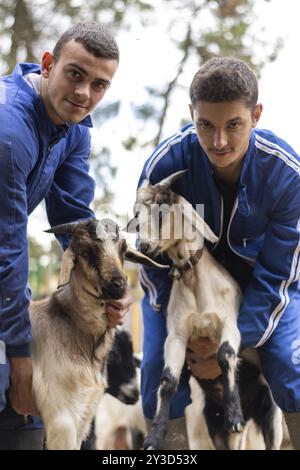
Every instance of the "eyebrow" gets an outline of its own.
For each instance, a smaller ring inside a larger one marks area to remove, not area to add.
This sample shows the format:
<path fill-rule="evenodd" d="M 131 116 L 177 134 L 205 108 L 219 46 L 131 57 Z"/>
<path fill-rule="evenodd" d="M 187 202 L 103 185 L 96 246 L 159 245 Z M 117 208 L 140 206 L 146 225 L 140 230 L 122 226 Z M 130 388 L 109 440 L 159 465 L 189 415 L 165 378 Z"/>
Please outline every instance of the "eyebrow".
<path fill-rule="evenodd" d="M 88 75 L 88 72 L 83 68 L 76 63 L 71 63 L 73 62 L 69 63 L 68 62 L 67 66 L 71 66 L 75 68 L 80 71 L 80 72 L 86 76 Z M 96 78 L 94 81 L 98 83 L 102 83 L 108 85 L 110 85 L 112 81 L 101 78 Z"/>
<path fill-rule="evenodd" d="M 237 117 L 232 118 L 226 122 L 226 126 L 227 125 L 235 121 L 241 121 L 242 119 L 243 118 L 239 116 L 235 116 Z M 205 122 L 213 125 L 213 123 L 207 119 L 203 118 L 198 118 L 197 121 L 199 124 L 202 120 L 202 122 Z"/>

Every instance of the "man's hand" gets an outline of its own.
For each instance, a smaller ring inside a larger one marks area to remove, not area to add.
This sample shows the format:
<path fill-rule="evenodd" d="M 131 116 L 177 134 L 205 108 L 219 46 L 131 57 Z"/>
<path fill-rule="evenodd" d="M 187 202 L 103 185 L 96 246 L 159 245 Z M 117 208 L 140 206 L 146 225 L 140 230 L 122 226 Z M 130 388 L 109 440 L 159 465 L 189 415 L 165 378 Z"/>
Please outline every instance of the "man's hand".
<path fill-rule="evenodd" d="M 115 327 L 119 325 L 123 325 L 125 316 L 133 302 L 133 299 L 131 295 L 128 286 L 122 299 L 116 300 L 110 300 L 106 305 L 106 312 L 108 320 L 108 327 Z"/>
<path fill-rule="evenodd" d="M 9 396 L 10 404 L 16 413 L 24 415 L 30 414 L 35 416 L 39 415 L 38 411 L 36 408 L 32 392 L 32 362 L 30 357 L 26 357 L 9 358 L 11 368 L 10 377 L 10 381 Z"/>
<path fill-rule="evenodd" d="M 186 355 L 187 363 L 193 375 L 200 379 L 214 379 L 219 376 L 222 372 L 219 366 L 217 361 L 216 354 L 218 348 L 217 344 L 213 343 L 209 338 L 205 337 L 200 337 L 196 340 L 188 343 L 188 347 Z"/>

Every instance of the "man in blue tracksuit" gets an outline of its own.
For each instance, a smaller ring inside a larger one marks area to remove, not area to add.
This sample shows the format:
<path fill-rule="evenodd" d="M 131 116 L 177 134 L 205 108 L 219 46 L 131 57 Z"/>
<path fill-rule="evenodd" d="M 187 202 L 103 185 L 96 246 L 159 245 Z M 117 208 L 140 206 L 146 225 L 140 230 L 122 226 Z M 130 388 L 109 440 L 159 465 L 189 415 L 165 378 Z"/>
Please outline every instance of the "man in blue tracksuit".
<path fill-rule="evenodd" d="M 0 82 L 0 285 L 0 449 L 23 449 L 42 448 L 43 437 L 39 420 L 31 415 L 36 414 L 31 392 L 32 370 L 30 355 L 31 332 L 28 311 L 30 292 L 28 285 L 28 258 L 27 223 L 28 215 L 45 198 L 49 224 L 54 225 L 91 217 L 93 213 L 89 206 L 94 196 L 94 183 L 89 174 L 90 135 L 89 129 L 92 125 L 89 114 L 104 96 L 118 67 L 119 57 L 118 47 L 113 37 L 99 25 L 93 22 L 77 24 L 66 31 L 56 44 L 53 53 L 45 52 L 42 59 L 42 65 L 23 63 L 17 65 L 12 75 L 1 77 Z M 114 326 L 121 323 L 120 317 L 127 311 L 131 298 L 127 292 L 124 298 L 108 306 L 109 323 Z M 60 241 L 65 249 L 69 241 L 61 236 Z"/>
<path fill-rule="evenodd" d="M 238 321 L 242 339 L 241 350 L 248 346 L 258 348 L 264 374 L 271 388 L 275 401 L 285 413 L 294 445 L 299 449 L 300 423 L 300 312 L 300 293 L 298 287 L 300 268 L 300 159 L 294 150 L 285 142 L 270 131 L 255 129 L 262 111 L 262 105 L 257 103 L 258 97 L 257 81 L 251 69 L 242 61 L 226 58 L 217 58 L 206 62 L 194 77 L 190 89 L 192 124 L 186 125 L 183 129 L 160 144 L 145 164 L 140 181 L 147 179 L 154 183 L 179 170 L 189 169 L 188 173 L 174 184 L 174 190 L 185 197 L 192 205 L 203 204 L 205 220 L 219 239 L 215 245 L 208 246 L 215 258 L 224 265 L 238 282 L 244 294 Z M 141 279 L 145 294 L 143 301 L 144 331 L 144 355 L 142 367 L 142 390 L 144 415 L 152 420 L 156 407 L 156 395 L 163 364 L 163 347 L 166 335 L 165 314 L 172 282 L 164 271 L 142 267 Z M 205 379 L 213 379 L 221 373 L 215 355 L 216 347 L 203 338 L 191 345 L 192 352 L 187 354 L 188 363 L 194 374 Z M 186 373 L 182 378 L 171 407 L 171 419 L 181 418 L 190 399 Z"/>

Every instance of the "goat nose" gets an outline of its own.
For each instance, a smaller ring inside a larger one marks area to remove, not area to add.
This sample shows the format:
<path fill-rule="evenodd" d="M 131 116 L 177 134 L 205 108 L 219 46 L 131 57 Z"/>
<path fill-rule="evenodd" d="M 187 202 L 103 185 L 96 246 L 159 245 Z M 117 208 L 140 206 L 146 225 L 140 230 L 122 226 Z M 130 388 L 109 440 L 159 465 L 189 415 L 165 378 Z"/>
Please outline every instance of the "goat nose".
<path fill-rule="evenodd" d="M 119 289 L 123 288 L 125 285 L 125 279 L 121 277 L 113 277 L 111 281 L 111 282 L 114 288 L 115 287 Z"/>

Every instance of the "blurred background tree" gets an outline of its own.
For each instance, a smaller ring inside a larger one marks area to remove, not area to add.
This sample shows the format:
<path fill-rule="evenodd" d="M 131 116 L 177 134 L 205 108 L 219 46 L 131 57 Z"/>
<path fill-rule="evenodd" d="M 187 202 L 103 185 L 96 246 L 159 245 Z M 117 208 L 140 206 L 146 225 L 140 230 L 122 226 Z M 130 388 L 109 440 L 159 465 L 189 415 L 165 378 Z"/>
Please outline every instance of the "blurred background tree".
<path fill-rule="evenodd" d="M 254 5 L 266 3 L 270 0 L 157 0 L 151 1 L 141 0 L 2 0 L 0 4 L 0 74 L 10 73 L 18 61 L 30 61 L 39 62 L 42 51 L 46 49 L 52 49 L 59 35 L 72 24 L 81 20 L 96 20 L 108 27 L 118 40 L 121 50 L 124 37 L 135 34 L 135 28 L 137 24 L 145 30 L 157 28 L 164 33 L 165 41 L 168 41 L 171 55 L 176 57 L 177 66 L 156 71 L 162 75 L 159 85 L 145 84 L 143 98 L 130 102 L 128 119 L 132 122 L 126 134 L 120 141 L 120 151 L 140 153 L 152 148 L 163 138 L 165 125 L 172 102 L 183 91 L 186 95 L 191 78 L 187 71 L 191 69 L 196 70 L 201 64 L 212 56 L 227 55 L 239 57 L 245 60 L 259 73 L 265 64 L 275 59 L 281 45 L 280 38 L 271 44 L 263 40 L 263 32 L 254 34 L 251 27 L 255 21 Z M 115 177 L 117 169 L 111 162 L 111 146 L 101 142 L 93 148 L 91 164 L 98 190 L 94 204 L 96 210 L 104 204 L 110 208 L 114 196 L 111 190 L 111 181 Z M 104 126 L 120 114 L 123 95 L 100 106 L 93 114 L 94 126 L 100 137 Z M 34 272 L 38 272 L 41 279 L 40 283 L 33 288 L 43 294 L 44 271 L 47 264 L 43 260 L 45 248 L 30 238 L 31 280 L 35 276 Z M 155 68 L 155 50 L 158 46 L 153 36 L 153 48 L 150 59 L 144 50 L 144 57 L 136 57 L 136 67 L 142 67 L 143 60 L 151 60 Z M 57 268 L 58 254 L 53 244 L 48 255 L 53 266 L 53 273 Z M 184 124 L 184 119 L 178 115 L 178 125 Z M 260 56 L 253 53 L 259 50 Z"/>

